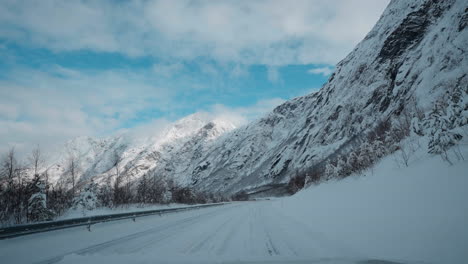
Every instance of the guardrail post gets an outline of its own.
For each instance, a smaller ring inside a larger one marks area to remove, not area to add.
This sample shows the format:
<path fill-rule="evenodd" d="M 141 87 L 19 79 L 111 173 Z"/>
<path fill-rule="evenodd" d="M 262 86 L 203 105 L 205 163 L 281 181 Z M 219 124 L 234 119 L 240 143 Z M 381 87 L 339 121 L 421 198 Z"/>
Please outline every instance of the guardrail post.
<path fill-rule="evenodd" d="M 89 219 L 88 222 L 87 229 L 90 233 L 91 231 L 91 220 Z"/>

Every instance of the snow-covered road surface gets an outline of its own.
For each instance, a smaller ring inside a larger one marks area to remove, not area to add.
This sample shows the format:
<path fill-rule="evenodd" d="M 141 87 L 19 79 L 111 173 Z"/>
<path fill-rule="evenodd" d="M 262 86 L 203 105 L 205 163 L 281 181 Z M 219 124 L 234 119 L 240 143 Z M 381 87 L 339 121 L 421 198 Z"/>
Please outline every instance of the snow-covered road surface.
<path fill-rule="evenodd" d="M 85 227 L 79 227 L 26 236 L 0 241 L 0 258 L 3 263 L 174 263 L 391 263 L 389 262 L 365 262 L 365 258 L 335 241 L 330 241 L 319 232 L 309 227 L 282 213 L 279 206 L 272 206 L 276 201 L 261 201 L 237 203 L 222 206 L 166 215 L 137 218 L 136 222 L 126 220 L 97 224 L 92 227 L 89 233 Z"/>

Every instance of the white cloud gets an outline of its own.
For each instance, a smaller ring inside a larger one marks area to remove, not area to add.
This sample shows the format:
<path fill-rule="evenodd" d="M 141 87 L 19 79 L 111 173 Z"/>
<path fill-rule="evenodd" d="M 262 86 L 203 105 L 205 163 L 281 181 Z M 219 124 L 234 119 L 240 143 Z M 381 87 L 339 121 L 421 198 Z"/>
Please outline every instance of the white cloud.
<path fill-rule="evenodd" d="M 130 128 L 124 128 L 116 131 L 115 135 L 127 136 L 129 140 L 133 141 L 136 143 L 140 143 L 144 144 L 146 140 L 153 138 L 157 138 L 161 136 L 162 132 L 173 123 L 169 120 L 165 118 L 157 118 L 146 122 Z"/>
<path fill-rule="evenodd" d="M 245 64 L 266 64 L 272 66 L 279 66 L 287 64 L 334 64 L 346 55 L 354 46 L 371 29 L 390 0 L 332 0 L 328 1 L 310 0 L 299 0 L 292 2 L 279 0 L 257 1 L 193 1 L 185 0 L 175 1 L 159 0 L 114 2 L 110 0 L 90 1 L 67 1 L 45 0 L 38 2 L 4 0 L 0 6 L 0 37 L 15 41 L 36 45 L 58 51 L 90 49 L 97 51 L 118 52 L 131 56 L 149 55 L 158 57 L 188 59 L 206 57 L 219 61 L 227 61 Z"/>
<path fill-rule="evenodd" d="M 318 68 L 313 68 L 309 70 L 308 69 L 308 73 L 313 74 L 320 74 L 324 76 L 327 76 L 334 72 L 334 68 L 330 67 L 320 67 Z"/>
<path fill-rule="evenodd" d="M 242 125 L 261 117 L 267 113 L 271 111 L 277 106 L 285 102 L 285 100 L 281 98 L 271 98 L 257 101 L 255 104 L 247 106 L 241 107 L 228 107 L 224 105 L 220 104 L 216 104 L 211 107 L 209 112 L 215 116 L 230 117 L 228 118 L 238 125 Z"/>
<path fill-rule="evenodd" d="M 148 85 L 146 79 L 151 73 L 132 73 L 108 71 L 93 73 L 81 73 L 61 67 L 52 67 L 46 72 L 28 69 L 11 70 L 8 80 L 0 80 L 0 152 L 14 145 L 21 151 L 22 146 L 30 146 L 39 143 L 43 147 L 51 146 L 73 137 L 87 135 L 94 136 L 112 133 L 127 121 L 138 117 L 138 113 L 156 105 L 163 110 L 171 102 L 172 94 L 177 92 L 164 88 Z"/>
<path fill-rule="evenodd" d="M 46 151 L 54 148 L 65 141 L 78 136 L 105 136 L 130 130 L 125 128 L 128 121 L 141 118 L 141 113 L 148 114 L 148 109 L 154 109 L 166 113 L 176 113 L 184 103 L 179 96 L 185 92 L 185 87 L 178 88 L 158 86 L 157 82 L 158 76 L 154 76 L 153 69 L 144 70 L 135 72 L 117 71 L 81 72 L 58 66 L 52 66 L 45 71 L 20 68 L 11 69 L 8 80 L 0 80 L 0 153 L 5 152 L 10 146 L 15 146 L 19 152 L 29 151 L 33 145 L 40 144 Z M 258 117 L 285 100 L 277 99 L 263 100 L 247 107 L 230 108 L 220 105 L 213 105 L 208 111 L 211 116 L 217 117 L 228 118 L 239 125 Z M 143 121 L 129 124 L 131 132 L 137 135 L 157 135 L 161 129 L 178 117 L 169 115 L 162 118 L 146 116 Z"/>
<path fill-rule="evenodd" d="M 154 65 L 151 69 L 138 71 L 78 71 L 57 65 L 37 70 L 12 68 L 8 73 L 8 80 L 0 81 L 0 152 L 14 144 L 20 149 L 38 143 L 45 147 L 79 135 L 99 136 L 119 130 L 125 122 L 139 117 L 140 112 L 152 108 L 172 110 L 182 107 L 178 97 L 190 97 L 193 92 L 206 89 L 206 85 L 200 84 L 196 78 L 184 77 L 185 90 L 167 86 L 168 82 L 161 84 L 160 79 L 173 78 L 186 70 L 186 61 L 195 61 L 203 74 L 208 75 L 214 89 L 223 89 L 216 86 L 219 76 L 227 72 L 234 78 L 248 75 L 250 64 L 266 64 L 268 79 L 273 82 L 282 81 L 278 68 L 288 64 L 321 64 L 332 65 L 344 56 L 368 31 L 377 20 L 389 0 L 332 0 L 328 1 L 310 0 L 299 0 L 292 2 L 277 0 L 253 1 L 191 1 L 187 0 L 173 1 L 165 0 L 121 1 L 117 4 L 110 0 L 87 1 L 83 0 L 60 1 L 56 0 L 28 1 L 4 0 L 0 6 L 0 38 L 27 46 L 47 48 L 55 52 L 85 50 L 101 52 L 115 52 L 130 56 L 150 56 L 163 62 Z M 240 124 L 259 117 L 283 101 L 280 97 L 257 102 L 252 106 L 232 108 L 217 104 L 211 107 L 210 114 L 228 116 Z M 164 119 L 154 119 L 146 124 L 139 126 L 141 131 L 158 130 L 170 121 Z M 0 56 L 12 65 L 16 63 L 14 56 L 0 43 Z M 311 69 L 310 73 L 327 75 L 329 68 Z"/>
<path fill-rule="evenodd" d="M 185 67 L 183 63 L 179 62 L 175 62 L 173 63 L 160 63 L 153 65 L 153 69 L 154 73 L 158 76 L 169 78 L 173 76 L 179 72 L 183 71 Z"/>
<path fill-rule="evenodd" d="M 249 74 L 248 67 L 247 67 L 244 65 L 239 64 L 235 64 L 231 69 L 229 72 L 230 77 L 235 78 L 243 77 L 247 77 Z"/>
<path fill-rule="evenodd" d="M 281 79 L 280 74 L 278 68 L 279 67 L 272 66 L 267 68 L 267 78 L 270 82 L 275 83 L 279 82 Z"/>
<path fill-rule="evenodd" d="M 2 102 L 4 103 L 0 104 L 0 119 L 4 119 L 13 120 L 17 118 L 19 114 L 19 110 L 17 106 L 7 102 Z"/>

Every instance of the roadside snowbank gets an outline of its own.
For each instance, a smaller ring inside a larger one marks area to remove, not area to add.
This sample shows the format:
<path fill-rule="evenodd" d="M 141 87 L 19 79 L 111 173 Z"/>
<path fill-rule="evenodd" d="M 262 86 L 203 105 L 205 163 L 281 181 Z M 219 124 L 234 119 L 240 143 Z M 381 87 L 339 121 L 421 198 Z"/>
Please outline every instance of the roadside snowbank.
<path fill-rule="evenodd" d="M 409 164 L 409 167 L 399 167 L 396 162 L 399 153 L 386 157 L 364 177 L 356 176 L 311 187 L 291 197 L 279 200 L 275 203 L 281 210 L 331 239 L 347 245 L 369 257 L 406 261 L 426 261 L 430 263 L 465 263 L 468 259 L 468 161 L 458 161 L 452 167 L 438 156 L 429 156 L 420 151 L 418 159 Z M 468 159 L 468 147 L 464 146 L 465 159 Z"/>

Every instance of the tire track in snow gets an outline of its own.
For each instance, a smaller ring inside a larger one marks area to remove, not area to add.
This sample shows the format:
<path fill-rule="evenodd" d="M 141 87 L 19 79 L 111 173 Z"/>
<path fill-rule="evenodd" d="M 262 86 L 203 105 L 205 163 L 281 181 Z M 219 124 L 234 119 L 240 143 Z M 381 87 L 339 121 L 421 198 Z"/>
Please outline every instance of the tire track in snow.
<path fill-rule="evenodd" d="M 162 234 L 158 233 L 156 237 L 155 234 L 151 234 L 154 236 L 152 239 L 148 240 L 143 243 L 139 245 L 133 246 L 131 250 L 126 250 L 127 244 L 125 247 L 124 253 L 130 253 L 137 252 L 150 247 L 154 246 L 167 239 L 184 233 L 183 231 L 193 227 L 197 225 L 196 224 L 201 222 L 205 218 L 211 216 L 215 217 L 225 215 L 226 211 L 230 212 L 229 208 L 231 209 L 236 207 L 240 205 L 233 206 L 227 207 L 222 210 L 217 210 L 213 212 L 198 216 L 197 218 L 192 221 L 186 223 L 178 224 L 173 224 L 162 232 Z"/>
<path fill-rule="evenodd" d="M 108 249 L 114 246 L 121 245 L 125 247 L 129 246 L 124 244 L 130 240 L 139 239 L 143 237 L 157 235 L 161 232 L 173 229 L 179 230 L 182 227 L 191 225 L 199 219 L 204 217 L 210 215 L 218 213 L 217 211 L 209 213 L 205 214 L 191 217 L 173 222 L 165 224 L 166 225 L 156 227 L 149 230 L 137 233 L 137 235 L 132 235 L 118 239 L 103 243 L 80 250 L 74 253 L 82 255 L 96 253 L 103 250 Z M 161 237 L 157 237 L 155 241 L 150 241 L 145 243 L 138 248 L 140 248 L 145 245 L 150 245 L 157 240 L 161 240 Z"/>
<path fill-rule="evenodd" d="M 298 256 L 299 254 L 296 248 L 298 235 L 296 234 L 298 230 L 302 230 L 302 226 L 296 225 L 287 225 L 287 231 L 281 223 L 283 221 L 284 223 L 284 215 L 274 213 L 271 206 L 269 206 L 265 218 L 271 220 L 265 222 L 265 227 L 267 231 L 268 236 L 271 241 L 277 241 L 278 244 L 283 246 L 279 248 L 286 249 L 281 251 L 281 255 L 285 255 L 288 251 L 294 256 Z M 271 221 L 274 220 L 275 222 Z"/>
<path fill-rule="evenodd" d="M 122 245 L 124 249 L 118 252 L 123 253 L 132 253 L 137 252 L 150 247 L 154 246 L 163 241 L 178 234 L 182 231 L 190 227 L 197 222 L 202 217 L 198 217 L 195 219 L 191 219 L 191 221 L 176 224 L 168 225 L 168 227 L 163 229 L 158 232 L 153 232 L 152 234 L 148 234 L 152 236 L 149 240 L 142 241 L 133 246 L 129 247 L 129 245 Z"/>
<path fill-rule="evenodd" d="M 268 230 L 267 228 L 267 224 L 271 219 L 267 218 L 265 214 L 265 205 L 264 205 L 259 208 L 259 212 L 257 221 L 261 223 L 256 226 L 262 226 L 263 234 L 265 242 L 265 246 L 267 251 L 270 256 L 279 255 L 280 255 L 280 251 L 279 251 L 277 246 L 274 243 L 271 237 L 269 228 Z"/>
<path fill-rule="evenodd" d="M 49 264 L 56 263 L 62 260 L 65 256 L 73 254 L 83 255 L 88 254 L 96 253 L 105 249 L 136 239 L 146 236 L 151 235 L 172 227 L 178 229 L 180 228 L 180 225 L 185 225 L 189 226 L 201 218 L 215 214 L 220 214 L 219 210 L 213 211 L 194 216 L 189 216 L 180 220 L 177 220 L 160 226 L 135 233 L 122 237 L 101 243 L 90 246 L 85 248 L 73 251 L 68 252 L 42 261 L 36 262 L 36 264 Z M 234 206 L 228 206 L 230 207 L 217 208 L 223 210 L 232 208 Z M 151 245 L 151 243 L 149 244 L 146 245 Z"/>
<path fill-rule="evenodd" d="M 198 252 L 211 240 L 224 228 L 225 228 L 228 223 L 232 221 L 232 218 L 229 218 L 228 220 L 224 222 L 211 232 L 201 241 L 197 243 L 192 244 L 185 252 L 188 253 L 196 253 Z"/>
<path fill-rule="evenodd" d="M 240 228 L 243 216 L 243 214 L 239 214 L 235 216 L 236 221 L 231 221 L 231 225 L 227 226 L 226 230 L 228 230 L 223 239 L 221 244 L 218 248 L 216 252 L 219 255 L 226 253 L 230 243 L 232 243 L 234 235 L 239 228 Z"/>
<path fill-rule="evenodd" d="M 283 241 L 289 241 L 289 247 L 295 250 L 299 250 L 298 255 L 302 255 L 311 256 L 313 252 L 314 255 L 319 254 L 323 255 L 358 256 L 362 255 L 339 242 L 330 239 L 320 232 L 315 231 L 307 224 L 298 219 L 285 214 L 283 211 L 272 205 L 271 207 L 271 214 L 277 216 L 278 222 L 273 226 L 283 234 L 278 234 L 283 238 L 290 238 Z M 303 246 L 307 242 L 308 247 Z"/>
<path fill-rule="evenodd" d="M 97 256 L 116 255 L 148 254 L 169 259 L 180 257 L 185 258 L 194 258 L 210 256 L 221 259 L 239 258 L 268 259 L 286 259 L 291 260 L 320 259 L 324 257 L 337 256 L 336 251 L 340 252 L 340 248 L 327 239 L 321 233 L 316 232 L 300 220 L 287 215 L 278 208 L 271 202 L 254 202 L 250 203 L 241 203 L 193 214 L 182 215 L 160 221 L 158 217 L 149 219 L 143 227 L 132 233 L 132 224 L 123 223 L 117 227 L 126 229 L 125 235 L 114 239 L 94 244 L 89 243 L 81 249 L 56 256 L 40 262 L 42 264 L 59 262 L 66 256 L 71 254 L 93 257 L 93 253 Z"/>

